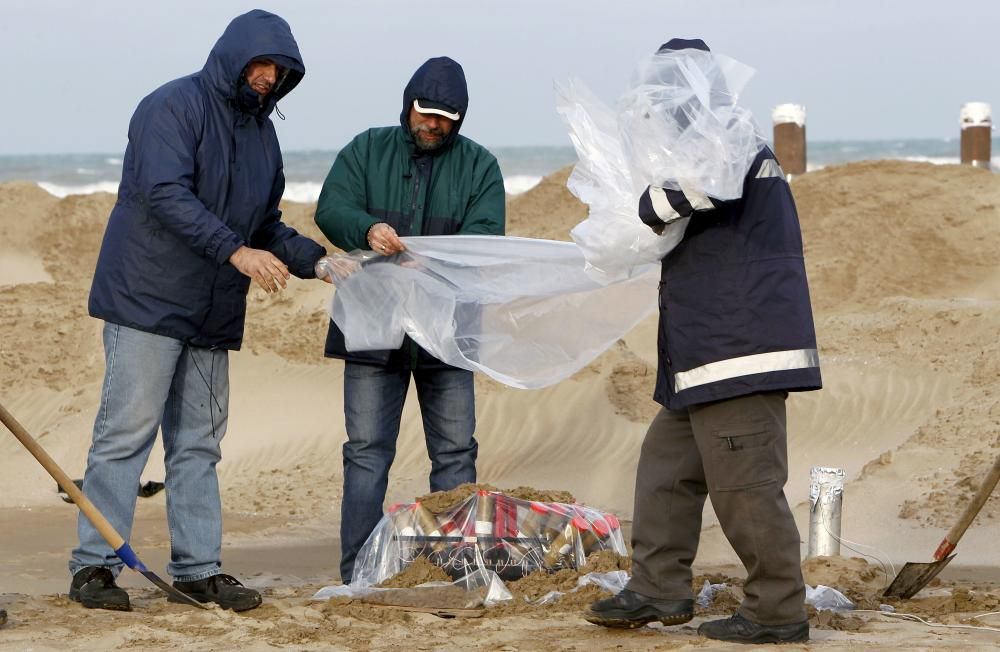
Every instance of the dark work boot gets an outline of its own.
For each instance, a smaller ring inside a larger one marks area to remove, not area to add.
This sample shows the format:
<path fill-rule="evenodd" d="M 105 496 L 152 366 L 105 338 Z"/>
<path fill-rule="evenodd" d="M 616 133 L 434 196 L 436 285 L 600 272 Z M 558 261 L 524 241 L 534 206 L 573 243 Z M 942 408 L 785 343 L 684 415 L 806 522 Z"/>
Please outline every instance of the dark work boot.
<path fill-rule="evenodd" d="M 261 595 L 257 590 L 243 586 L 238 580 L 228 574 L 217 574 L 201 580 L 191 581 L 176 581 L 172 583 L 175 588 L 202 603 L 214 602 L 224 609 L 231 609 L 238 612 L 253 609 L 261 605 L 262 601 Z M 180 603 L 180 599 L 168 595 L 168 601 Z"/>
<path fill-rule="evenodd" d="M 725 641 L 755 644 L 804 642 L 809 640 L 809 626 L 808 621 L 783 625 L 761 625 L 753 622 L 736 613 L 731 618 L 709 621 L 701 624 L 698 629 L 698 634 L 707 638 Z"/>
<path fill-rule="evenodd" d="M 87 566 L 79 570 L 73 577 L 69 592 L 69 598 L 80 603 L 86 608 L 91 608 L 126 611 L 131 610 L 128 593 L 116 585 L 114 576 L 111 570 L 106 567 Z"/>
<path fill-rule="evenodd" d="M 626 629 L 638 628 L 656 620 L 666 625 L 680 625 L 693 619 L 693 599 L 660 599 L 647 597 L 628 589 L 624 589 L 613 597 L 592 603 L 584 616 L 587 621 L 606 627 Z"/>

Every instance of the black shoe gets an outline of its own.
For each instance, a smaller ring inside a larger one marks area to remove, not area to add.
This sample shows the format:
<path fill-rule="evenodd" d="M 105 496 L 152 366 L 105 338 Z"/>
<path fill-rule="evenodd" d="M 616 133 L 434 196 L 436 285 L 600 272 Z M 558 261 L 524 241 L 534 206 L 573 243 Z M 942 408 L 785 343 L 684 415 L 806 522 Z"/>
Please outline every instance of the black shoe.
<path fill-rule="evenodd" d="M 752 644 L 805 642 L 809 640 L 809 621 L 784 625 L 761 625 L 753 622 L 736 613 L 731 618 L 709 621 L 701 624 L 698 629 L 698 634 L 711 639 Z"/>
<path fill-rule="evenodd" d="M 253 609 L 261 605 L 262 601 L 261 595 L 257 590 L 245 587 L 232 576 L 225 574 L 217 574 L 201 580 L 185 582 L 181 581 L 172 582 L 175 588 L 202 603 L 214 602 L 224 609 L 231 609 L 238 612 Z M 168 595 L 168 602 L 182 602 L 179 598 Z"/>
<path fill-rule="evenodd" d="M 625 588 L 616 595 L 610 598 L 594 602 L 584 617 L 589 622 L 606 627 L 628 629 L 637 628 L 651 622 L 658 621 L 666 625 L 678 625 L 690 621 L 694 616 L 692 599 L 658 599 L 645 596 Z"/>
<path fill-rule="evenodd" d="M 69 592 L 69 598 L 80 603 L 86 608 L 92 608 L 125 611 L 131 610 L 128 593 L 116 585 L 114 576 L 110 569 L 106 567 L 87 566 L 78 571 L 73 577 Z"/>

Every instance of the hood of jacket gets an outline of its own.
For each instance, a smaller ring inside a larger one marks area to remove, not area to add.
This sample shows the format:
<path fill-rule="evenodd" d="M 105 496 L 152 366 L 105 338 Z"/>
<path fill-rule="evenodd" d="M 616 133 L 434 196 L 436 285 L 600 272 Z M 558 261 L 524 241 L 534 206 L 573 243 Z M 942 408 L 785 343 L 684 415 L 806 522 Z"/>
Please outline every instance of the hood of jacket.
<path fill-rule="evenodd" d="M 448 57 L 436 57 L 428 60 L 418 68 L 404 89 L 402 111 L 400 115 L 400 122 L 408 141 L 412 143 L 409 125 L 409 113 L 415 99 L 424 99 L 444 104 L 456 110 L 461 116 L 441 146 L 432 153 L 437 153 L 448 149 L 458 136 L 461 127 L 465 120 L 468 107 L 468 90 L 463 68 L 460 64 Z"/>
<path fill-rule="evenodd" d="M 202 70 L 202 74 L 212 88 L 237 107 L 260 118 L 267 118 L 279 100 L 289 93 L 301 80 L 306 72 L 298 47 L 287 22 L 277 15 L 261 10 L 254 10 L 233 19 L 212 49 Z M 256 93 L 245 83 L 244 72 L 248 64 L 255 58 L 268 58 L 287 70 L 283 79 L 279 79 L 272 90 L 265 98 L 263 103 L 254 103 Z"/>

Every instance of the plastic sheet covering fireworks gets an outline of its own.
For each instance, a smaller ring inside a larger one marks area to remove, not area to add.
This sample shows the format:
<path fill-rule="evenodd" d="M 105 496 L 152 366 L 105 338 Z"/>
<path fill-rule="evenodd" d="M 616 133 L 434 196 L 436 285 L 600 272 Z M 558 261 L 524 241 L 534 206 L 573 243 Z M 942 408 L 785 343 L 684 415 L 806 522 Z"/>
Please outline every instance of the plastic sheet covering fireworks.
<path fill-rule="evenodd" d="M 658 271 L 654 265 L 633 268 L 632 275 L 605 286 L 587 275 L 581 250 L 572 243 L 522 238 L 487 236 L 402 237 L 407 251 L 386 258 L 362 251 L 323 259 L 317 273 L 329 274 L 337 288 L 330 305 L 330 316 L 343 332 L 348 350 L 358 351 L 400 348 L 405 334 L 440 361 L 465 369 L 482 372 L 505 384 L 521 388 L 538 388 L 561 381 L 585 366 L 656 308 Z"/>
<path fill-rule="evenodd" d="M 690 49 L 658 53 L 639 62 L 630 85 L 613 110 L 591 93 L 579 79 L 557 84 L 557 110 L 569 129 L 579 160 L 567 184 L 571 192 L 590 206 L 589 217 L 572 230 L 573 239 L 582 249 L 595 278 L 607 280 L 628 276 L 634 265 L 661 260 L 681 240 L 689 219 L 680 219 L 667 225 L 659 237 L 636 217 L 639 197 L 649 185 L 680 191 L 693 190 L 718 200 L 740 198 L 745 175 L 765 140 L 750 112 L 736 103 L 740 92 L 754 72 L 750 68 L 726 56 Z"/>
<path fill-rule="evenodd" d="M 393 577 L 419 557 L 425 557 L 455 580 L 487 571 L 494 573 L 505 581 L 512 581 L 539 570 L 556 570 L 583 567 L 589 554 L 607 550 L 626 556 L 626 549 L 617 517 L 582 505 L 531 501 L 513 498 L 498 492 L 479 491 L 441 513 L 434 513 L 419 502 L 392 506 L 359 552 L 351 585 L 357 587 L 373 586 Z"/>

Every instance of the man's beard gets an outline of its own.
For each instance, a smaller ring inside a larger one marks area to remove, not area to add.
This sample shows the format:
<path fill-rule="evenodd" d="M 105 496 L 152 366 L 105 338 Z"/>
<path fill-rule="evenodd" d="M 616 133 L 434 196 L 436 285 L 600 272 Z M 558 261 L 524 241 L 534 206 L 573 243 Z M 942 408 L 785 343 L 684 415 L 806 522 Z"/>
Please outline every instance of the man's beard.
<path fill-rule="evenodd" d="M 421 126 L 411 128 L 410 132 L 416 146 L 420 151 L 433 151 L 441 147 L 447 138 L 442 129 L 433 129 Z M 424 140 L 425 134 L 431 134 L 436 135 L 440 138 L 434 141 L 428 141 Z"/>

